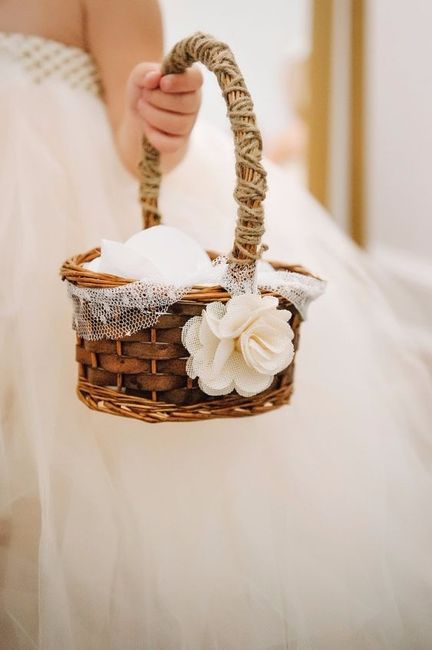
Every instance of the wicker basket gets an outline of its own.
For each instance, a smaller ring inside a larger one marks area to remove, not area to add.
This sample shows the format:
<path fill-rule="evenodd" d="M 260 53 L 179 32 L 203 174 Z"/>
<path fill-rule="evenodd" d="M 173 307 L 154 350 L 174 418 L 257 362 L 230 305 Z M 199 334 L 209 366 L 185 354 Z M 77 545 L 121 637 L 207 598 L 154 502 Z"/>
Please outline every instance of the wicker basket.
<path fill-rule="evenodd" d="M 270 388 L 252 397 L 243 397 L 234 392 L 225 396 L 211 397 L 200 390 L 196 380 L 192 380 L 186 373 L 187 352 L 181 342 L 182 328 L 189 318 L 201 314 L 206 305 L 214 301 L 226 302 L 231 297 L 223 287 L 196 286 L 171 307 L 168 313 L 160 317 L 155 326 L 119 339 L 87 340 L 77 337 L 76 358 L 79 369 L 77 393 L 80 399 L 91 409 L 150 422 L 189 421 L 220 417 L 248 416 L 266 412 L 289 402 L 293 387 L 294 362 L 276 376 Z M 261 165 L 261 136 L 256 126 L 251 99 L 230 49 L 207 35 L 198 33 L 178 43 L 165 60 L 163 66 L 164 73 L 180 73 L 196 61 L 204 63 L 216 76 L 225 98 L 235 141 L 237 183 L 234 195 L 238 205 L 238 213 L 234 244 L 230 260 L 234 270 L 256 262 L 260 255 L 260 244 L 263 231 L 263 210 L 261 206 L 266 191 L 265 172 Z M 158 152 L 144 141 L 140 191 L 145 229 L 161 222 L 157 202 L 160 180 Z M 69 259 L 61 267 L 61 277 L 80 287 L 104 288 L 120 286 L 134 281 L 111 275 L 97 273 L 84 268 L 83 264 L 96 258 L 101 252 L 97 248 Z M 297 309 L 285 298 L 278 296 L 280 309 L 289 309 L 292 315 L 290 323 L 294 333 L 294 349 L 298 347 L 301 317 Z M 310 275 L 303 267 L 272 263 L 275 268 Z"/>

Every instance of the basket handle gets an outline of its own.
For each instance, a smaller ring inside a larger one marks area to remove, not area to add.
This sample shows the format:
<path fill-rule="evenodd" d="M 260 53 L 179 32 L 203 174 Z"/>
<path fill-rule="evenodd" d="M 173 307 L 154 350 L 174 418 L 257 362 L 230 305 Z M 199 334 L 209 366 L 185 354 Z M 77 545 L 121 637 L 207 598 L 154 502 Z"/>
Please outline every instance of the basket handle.
<path fill-rule="evenodd" d="M 238 205 L 234 243 L 229 262 L 235 264 L 252 264 L 259 258 L 266 247 L 261 244 L 264 227 L 264 213 L 262 204 L 266 191 L 266 173 L 261 163 L 262 151 L 262 138 L 256 123 L 251 97 L 230 48 L 225 44 L 206 34 L 198 32 L 176 44 L 162 63 L 162 74 L 182 73 L 196 61 L 204 64 L 216 77 L 227 105 L 227 111 L 234 137 L 236 164 L 236 183 L 234 198 Z M 143 157 L 140 163 L 140 198 L 145 229 L 161 222 L 161 216 L 158 210 L 158 199 L 161 176 L 159 161 L 159 153 L 144 137 L 143 142 Z"/>

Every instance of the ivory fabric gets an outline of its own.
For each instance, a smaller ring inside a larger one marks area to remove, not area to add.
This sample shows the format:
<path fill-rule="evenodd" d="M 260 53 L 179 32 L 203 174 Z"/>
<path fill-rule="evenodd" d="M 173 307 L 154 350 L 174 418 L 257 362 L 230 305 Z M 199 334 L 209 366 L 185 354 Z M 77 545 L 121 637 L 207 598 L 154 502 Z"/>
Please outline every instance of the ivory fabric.
<path fill-rule="evenodd" d="M 122 242 L 140 228 L 136 183 L 118 161 L 102 99 L 85 85 L 73 86 L 61 70 L 36 82 L 17 49 L 6 36 L 0 40 L 0 328 L 1 381 L 0 386 L 0 622 L 2 650 L 294 650 L 431 650 L 432 573 L 431 386 L 426 369 L 403 347 L 400 329 L 375 282 L 367 256 L 350 243 L 308 194 L 267 161 L 269 191 L 265 206 L 268 258 L 304 264 L 329 282 L 325 294 L 310 307 L 297 357 L 296 388 L 291 405 L 261 416 L 183 424 L 151 425 L 88 411 L 75 397 L 74 336 L 71 327 L 71 307 L 57 270 L 66 257 L 93 247 L 104 238 Z M 207 125 L 197 125 L 186 160 L 163 180 L 161 206 L 166 223 L 185 230 L 207 248 L 228 251 L 232 242 L 235 216 L 232 195 L 234 172 L 232 143 Z M 71 57 L 84 56 L 92 75 L 97 72 L 90 58 L 79 50 L 29 36 L 16 39 L 50 53 L 54 47 Z"/>

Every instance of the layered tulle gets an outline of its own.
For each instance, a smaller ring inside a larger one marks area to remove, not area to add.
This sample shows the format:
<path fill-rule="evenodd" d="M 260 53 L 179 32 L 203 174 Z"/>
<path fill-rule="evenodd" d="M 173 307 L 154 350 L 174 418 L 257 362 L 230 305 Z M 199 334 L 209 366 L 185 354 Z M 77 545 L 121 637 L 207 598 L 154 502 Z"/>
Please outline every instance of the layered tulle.
<path fill-rule="evenodd" d="M 123 240 L 140 227 L 135 181 L 119 164 L 101 100 L 57 81 L 34 86 L 15 65 L 2 64 L 0 89 L 1 307 L 1 601 L 2 649 L 12 650 L 119 650 L 428 650 L 432 645 L 432 574 L 431 392 L 425 368 L 402 347 L 399 329 L 369 271 L 367 258 L 346 240 L 312 199 L 269 163 L 269 195 L 266 202 L 268 258 L 303 263 L 328 281 L 327 293 L 311 306 L 309 319 L 303 324 L 292 405 L 254 418 L 154 426 L 90 412 L 74 397 L 75 370 L 71 310 L 57 271 L 65 257 L 98 244 L 102 237 Z M 161 202 L 166 222 L 186 230 L 208 247 L 226 253 L 232 242 L 235 214 L 233 198 L 234 171 L 231 141 L 202 124 L 196 129 L 185 161 L 164 179 Z"/>

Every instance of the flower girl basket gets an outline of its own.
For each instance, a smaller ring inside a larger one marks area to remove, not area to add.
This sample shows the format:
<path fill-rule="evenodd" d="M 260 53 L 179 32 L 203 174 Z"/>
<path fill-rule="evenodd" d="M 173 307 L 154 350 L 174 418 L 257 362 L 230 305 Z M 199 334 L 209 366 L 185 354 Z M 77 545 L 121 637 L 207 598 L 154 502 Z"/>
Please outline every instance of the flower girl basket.
<path fill-rule="evenodd" d="M 164 61 L 163 73 L 181 73 L 196 61 L 202 63 L 215 74 L 226 102 L 235 144 L 237 221 L 232 252 L 225 260 L 226 269 L 224 286 L 196 285 L 182 291 L 174 287 L 165 287 L 89 270 L 84 265 L 100 255 L 100 248 L 69 258 L 61 268 L 62 278 L 66 280 L 74 305 L 74 327 L 77 332 L 76 358 L 79 369 L 77 392 L 80 399 L 90 408 L 101 412 L 129 417 L 152 423 L 171 421 L 196 421 L 210 418 L 245 416 L 263 413 L 288 403 L 293 389 L 294 353 L 298 345 L 301 314 L 286 292 L 267 287 L 257 290 L 255 270 L 262 251 L 263 217 L 262 203 L 266 189 L 265 172 L 261 164 L 261 135 L 256 125 L 251 98 L 230 49 L 208 35 L 197 33 L 177 44 Z M 188 368 L 188 351 L 184 345 L 184 325 L 194 318 L 198 319 L 209 304 L 217 302 L 222 312 L 233 296 L 255 292 L 258 301 L 265 296 L 276 296 L 276 315 L 285 314 L 293 353 L 288 366 L 275 373 L 266 389 L 254 395 L 240 394 L 234 389 L 227 394 L 208 393 Z M 160 224 L 157 202 L 160 180 L 159 153 L 144 140 L 140 188 L 144 229 Z M 302 293 L 301 283 L 317 296 L 321 291 L 312 282 L 320 283 L 302 267 L 272 262 L 273 268 L 294 280 L 293 296 Z M 208 253 L 213 260 L 217 255 Z"/>

